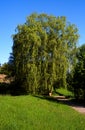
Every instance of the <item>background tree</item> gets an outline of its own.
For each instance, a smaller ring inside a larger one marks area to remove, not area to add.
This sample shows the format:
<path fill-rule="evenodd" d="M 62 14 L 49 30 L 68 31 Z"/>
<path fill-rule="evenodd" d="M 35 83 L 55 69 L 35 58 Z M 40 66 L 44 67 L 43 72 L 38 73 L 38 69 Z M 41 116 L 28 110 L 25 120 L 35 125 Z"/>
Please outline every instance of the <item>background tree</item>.
<path fill-rule="evenodd" d="M 8 63 L 5 63 L 1 66 L 0 71 L 1 74 L 5 74 L 7 78 L 11 78 L 10 79 L 14 77 L 15 73 L 14 75 L 14 64 L 10 62 L 10 59 Z"/>
<path fill-rule="evenodd" d="M 0 74 L 1 72 L 1 62 L 0 64 Z"/>
<path fill-rule="evenodd" d="M 8 65 L 9 64 L 6 63 L 2 64 L 1 68 L 1 72 L 0 73 L 2 74 L 6 74 L 6 76 L 9 72 L 8 71 Z"/>
<path fill-rule="evenodd" d="M 73 76 L 73 81 L 72 85 L 73 91 L 75 95 L 76 98 L 80 98 L 85 99 L 85 44 L 83 45 L 78 48 L 77 57 L 78 61 L 77 59 L 77 64 L 76 64 Z"/>
<path fill-rule="evenodd" d="M 20 86 L 26 90 L 27 92 L 36 93 L 43 93 L 47 92 L 52 91 L 53 87 L 66 87 L 66 79 L 67 71 L 69 67 L 69 62 L 73 63 L 75 54 L 76 46 L 78 38 L 78 31 L 75 25 L 71 24 L 67 22 L 65 17 L 60 17 L 50 16 L 46 14 L 39 14 L 41 15 L 35 14 L 33 14 L 28 17 L 27 18 L 26 23 L 22 25 L 18 25 L 16 34 L 14 35 L 13 36 L 13 52 L 15 71 L 15 82 Z"/>

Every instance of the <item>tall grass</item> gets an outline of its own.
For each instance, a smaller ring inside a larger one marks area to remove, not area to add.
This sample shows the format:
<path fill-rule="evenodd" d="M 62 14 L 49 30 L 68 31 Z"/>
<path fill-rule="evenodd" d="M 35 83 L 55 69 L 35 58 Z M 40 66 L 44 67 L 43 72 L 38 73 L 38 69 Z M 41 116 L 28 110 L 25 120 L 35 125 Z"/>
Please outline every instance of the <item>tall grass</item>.
<path fill-rule="evenodd" d="M 56 100 L 56 102 L 44 99 L 43 97 L 23 96 L 13 96 L 15 97 L 9 96 L 0 96 L 0 130 L 85 130 L 85 115 L 83 115 L 77 112 L 68 106 L 64 104 L 58 103 Z"/>

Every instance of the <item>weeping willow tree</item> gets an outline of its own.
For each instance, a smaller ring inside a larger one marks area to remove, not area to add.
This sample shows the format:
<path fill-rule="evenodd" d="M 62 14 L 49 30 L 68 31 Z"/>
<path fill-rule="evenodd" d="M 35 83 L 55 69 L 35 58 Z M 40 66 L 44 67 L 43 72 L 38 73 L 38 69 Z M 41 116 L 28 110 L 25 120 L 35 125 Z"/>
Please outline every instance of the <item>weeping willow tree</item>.
<path fill-rule="evenodd" d="M 68 68 L 69 64 L 70 63 L 68 62 L 73 60 L 74 56 L 71 55 L 74 50 L 75 50 L 78 38 L 78 31 L 75 25 L 71 24 L 67 22 L 65 17 L 60 17 L 50 16 L 46 14 L 33 14 L 28 17 L 27 18 L 26 22 L 22 25 L 18 25 L 16 31 L 17 31 L 15 35 L 13 35 L 13 53 L 15 69 L 15 81 L 19 86 L 23 88 L 29 93 L 43 93 L 47 92 L 52 91 L 53 87 L 66 87 L 66 75 Z M 68 59 L 72 58 L 71 59 L 71 60 Z M 68 57 L 71 56 L 70 58 Z"/>

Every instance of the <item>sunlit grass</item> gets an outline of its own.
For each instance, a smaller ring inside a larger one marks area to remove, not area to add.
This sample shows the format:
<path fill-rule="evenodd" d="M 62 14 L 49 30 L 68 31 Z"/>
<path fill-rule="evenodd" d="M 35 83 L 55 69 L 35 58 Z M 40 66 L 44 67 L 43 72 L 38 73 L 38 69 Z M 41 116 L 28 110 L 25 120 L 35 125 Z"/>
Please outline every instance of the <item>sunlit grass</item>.
<path fill-rule="evenodd" d="M 56 89 L 57 95 L 59 93 L 61 95 L 68 97 L 73 97 L 74 96 L 72 92 L 64 88 L 58 88 L 60 89 Z"/>
<path fill-rule="evenodd" d="M 48 100 L 42 97 L 24 96 L 13 96 L 15 97 L 9 96 L 0 96 L 0 130 L 85 130 L 85 115 L 83 115 L 77 112 L 68 106 L 60 103 Z"/>

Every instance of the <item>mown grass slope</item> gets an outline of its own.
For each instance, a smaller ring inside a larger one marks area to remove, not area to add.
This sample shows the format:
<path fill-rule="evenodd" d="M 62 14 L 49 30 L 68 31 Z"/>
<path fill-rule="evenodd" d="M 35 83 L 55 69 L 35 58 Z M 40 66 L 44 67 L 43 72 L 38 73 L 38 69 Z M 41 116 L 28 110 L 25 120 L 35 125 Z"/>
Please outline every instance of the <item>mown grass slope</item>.
<path fill-rule="evenodd" d="M 62 104 L 56 101 L 51 101 L 46 99 L 42 97 L 35 97 L 28 95 L 30 96 L 0 96 L 0 130 L 85 130 L 85 115 L 83 115 L 77 112 L 71 108 L 71 107 L 64 104 Z"/>

